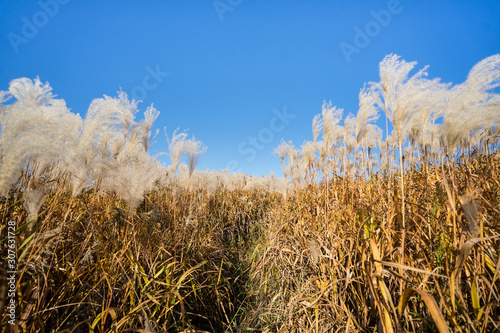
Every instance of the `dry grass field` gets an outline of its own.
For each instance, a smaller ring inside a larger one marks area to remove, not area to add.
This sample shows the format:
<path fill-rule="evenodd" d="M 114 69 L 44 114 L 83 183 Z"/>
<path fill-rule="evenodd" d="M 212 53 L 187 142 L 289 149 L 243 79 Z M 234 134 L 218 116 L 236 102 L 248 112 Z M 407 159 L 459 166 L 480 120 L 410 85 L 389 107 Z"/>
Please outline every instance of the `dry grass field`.
<path fill-rule="evenodd" d="M 340 126 L 343 110 L 326 103 L 313 121 L 313 139 L 297 150 L 291 142 L 283 142 L 274 150 L 283 167 L 283 178 L 195 170 L 205 149 L 201 142 L 178 131 L 168 137 L 170 166 L 164 167 L 147 153 L 154 137 L 150 131 L 159 111 L 148 107 L 142 121 L 133 120 L 138 106 L 122 92 L 115 98 L 94 99 L 85 119 L 69 112 L 62 100 L 55 99 L 49 85 L 27 79 L 13 80 L 8 92 L 0 92 L 0 250 L 2 261 L 0 268 L 0 332 L 396 332 L 500 332 L 500 126 L 498 94 L 491 91 L 500 86 L 500 55 L 492 56 L 475 65 L 464 83 L 454 86 L 426 78 L 425 68 L 411 76 L 407 76 L 415 65 L 390 54 L 380 63 L 381 83 L 370 83 L 361 90 L 358 116 L 348 115 Z M 382 111 L 394 130 L 382 140 L 382 131 L 373 123 Z"/>
<path fill-rule="evenodd" d="M 21 192 L 14 193 L 0 204 L 2 228 L 10 221 L 17 222 L 19 322 L 24 331 L 95 332 L 135 331 L 176 332 L 193 330 L 215 332 L 231 331 L 294 332 L 432 331 L 491 332 L 499 330 L 500 246 L 500 154 L 496 152 L 476 159 L 465 158 L 441 168 L 431 167 L 405 174 L 406 228 L 402 228 L 401 200 L 396 180 L 376 173 L 369 179 L 334 178 L 327 189 L 323 184 L 308 186 L 286 200 L 280 195 L 263 191 L 228 190 L 220 189 L 210 195 L 201 191 L 185 192 L 176 198 L 167 190 L 151 190 L 134 214 L 127 215 L 127 204 L 116 195 L 97 193 L 91 188 L 75 198 L 64 186 L 64 178 L 45 180 L 57 183 L 47 195 L 37 219 L 28 219 Z M 21 184 L 27 184 L 31 175 L 24 173 Z M 4 245 L 1 257 L 8 256 Z"/>

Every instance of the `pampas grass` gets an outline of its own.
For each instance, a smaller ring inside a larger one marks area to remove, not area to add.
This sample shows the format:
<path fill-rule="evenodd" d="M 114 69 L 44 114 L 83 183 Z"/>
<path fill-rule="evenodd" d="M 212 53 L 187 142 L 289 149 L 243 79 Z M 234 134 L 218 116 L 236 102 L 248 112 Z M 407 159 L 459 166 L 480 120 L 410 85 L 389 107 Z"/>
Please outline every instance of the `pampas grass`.
<path fill-rule="evenodd" d="M 381 332 L 492 332 L 500 330 L 500 262 L 499 193 L 500 165 L 498 117 L 499 55 L 488 58 L 474 66 L 465 82 L 454 86 L 427 77 L 427 67 L 410 76 L 415 65 L 390 54 L 380 64 L 381 81 L 365 85 L 361 91 L 358 115 L 348 114 L 342 122 L 343 110 L 325 102 L 312 124 L 312 141 L 305 141 L 300 149 L 282 140 L 274 152 L 282 165 L 284 177 L 257 177 L 236 173 L 196 170 L 196 166 L 206 149 L 200 141 L 176 130 L 167 140 L 171 165 L 164 166 L 148 153 L 153 143 L 153 124 L 160 113 L 152 106 L 146 109 L 143 120 L 137 122 L 138 103 L 119 91 L 117 96 L 94 99 L 84 119 L 73 113 L 38 79 L 13 80 L 8 91 L 0 92 L 0 208 L 3 259 L 9 256 L 8 225 L 16 224 L 16 308 L 19 328 L 27 332 L 114 332 L 135 331 L 178 332 L 197 331 L 220 332 Z M 374 122 L 382 110 L 395 129 L 385 135 Z M 1 332 L 7 332 L 7 313 L 0 307 Z M 0 280 L 6 282 L 6 271 L 1 269 Z"/>

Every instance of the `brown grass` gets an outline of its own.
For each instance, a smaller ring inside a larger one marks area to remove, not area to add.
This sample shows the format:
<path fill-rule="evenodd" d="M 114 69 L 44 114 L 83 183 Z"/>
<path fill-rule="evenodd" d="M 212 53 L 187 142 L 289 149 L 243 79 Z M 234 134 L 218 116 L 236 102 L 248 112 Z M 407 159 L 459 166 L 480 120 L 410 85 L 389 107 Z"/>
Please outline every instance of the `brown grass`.
<path fill-rule="evenodd" d="M 377 174 L 368 179 L 335 179 L 328 184 L 311 185 L 285 200 L 279 195 L 253 191 L 219 191 L 210 195 L 203 192 L 192 192 L 174 195 L 165 189 L 150 192 L 132 217 L 127 214 L 128 206 L 114 194 L 103 194 L 92 188 L 73 199 L 61 178 L 46 199 L 36 221 L 28 221 L 20 190 L 0 202 L 2 259 L 7 257 L 7 221 L 17 221 L 17 315 L 20 332 L 113 332 L 134 331 L 177 332 L 193 330 L 213 332 L 259 331 L 264 332 L 492 332 L 500 330 L 500 255 L 500 156 L 499 152 L 491 155 L 418 171 L 405 171 L 405 229 L 403 233 L 401 196 L 397 178 Z M 1 312 L 2 332 L 8 332 L 6 312 Z M 20 187 L 27 183 L 29 174 L 20 180 Z M 401 264 L 403 234 L 404 239 L 404 264 Z"/>

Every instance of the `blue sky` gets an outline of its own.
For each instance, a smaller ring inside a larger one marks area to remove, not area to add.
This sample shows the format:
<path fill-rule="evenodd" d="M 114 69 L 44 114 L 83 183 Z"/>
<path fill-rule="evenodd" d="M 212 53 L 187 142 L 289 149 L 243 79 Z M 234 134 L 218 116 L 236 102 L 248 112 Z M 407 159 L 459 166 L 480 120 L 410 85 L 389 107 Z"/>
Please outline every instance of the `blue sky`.
<path fill-rule="evenodd" d="M 36 1 L 0 0 L 0 90 L 7 90 L 10 80 L 21 77 L 39 78 L 50 83 L 55 94 L 64 99 L 71 110 L 84 116 L 91 100 L 105 95 L 115 96 L 120 87 L 131 96 L 144 100 L 139 107 L 142 112 L 152 103 L 161 113 L 155 124 L 161 131 L 150 153 L 167 150 L 163 127 L 170 134 L 177 128 L 186 129 L 209 147 L 198 168 L 216 170 L 227 168 L 257 175 L 280 174 L 280 162 L 271 154 L 282 138 L 299 146 L 306 140 L 312 140 L 311 123 L 325 99 L 345 110 L 345 114 L 357 112 L 359 91 L 365 82 L 378 80 L 378 64 L 387 54 L 395 53 L 408 61 L 418 61 L 418 68 L 430 64 L 429 77 L 441 77 L 444 82 L 461 83 L 474 63 L 500 52 L 500 1 L 435 1 L 430 0 L 350 1 L 179 0 L 143 1 L 42 0 Z M 381 115 L 379 127 L 385 128 L 385 118 Z"/>

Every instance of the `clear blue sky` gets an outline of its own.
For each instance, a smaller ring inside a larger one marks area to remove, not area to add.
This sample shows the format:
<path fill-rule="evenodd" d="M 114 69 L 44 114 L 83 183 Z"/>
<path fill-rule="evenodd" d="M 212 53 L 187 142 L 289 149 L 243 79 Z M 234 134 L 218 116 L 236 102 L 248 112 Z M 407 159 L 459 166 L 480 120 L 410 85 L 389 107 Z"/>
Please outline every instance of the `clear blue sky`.
<path fill-rule="evenodd" d="M 138 1 L 46 0 L 38 1 L 0 0 L 0 90 L 7 90 L 10 80 L 21 77 L 39 78 L 50 83 L 55 94 L 64 99 L 73 112 L 84 116 L 92 99 L 105 95 L 115 96 L 120 87 L 131 96 L 142 97 L 141 112 L 152 103 L 162 113 L 154 125 L 162 130 L 151 152 L 166 151 L 165 126 L 170 135 L 175 128 L 186 129 L 209 148 L 198 168 L 219 170 L 231 163 L 247 173 L 262 175 L 274 171 L 280 175 L 280 164 L 272 154 L 282 138 L 300 146 L 304 140 L 312 140 L 311 125 L 313 117 L 320 112 L 323 99 L 354 114 L 358 108 L 358 93 L 364 82 L 378 81 L 378 64 L 386 54 L 397 53 L 408 61 L 418 61 L 420 67 L 428 64 L 430 77 L 440 77 L 446 82 L 462 83 L 473 64 L 500 51 L 500 1 L 439 1 L 431 0 L 351 1 L 185 0 Z M 295 116 L 285 126 L 275 113 L 284 111 Z M 257 137 L 252 144 L 248 136 Z"/>

